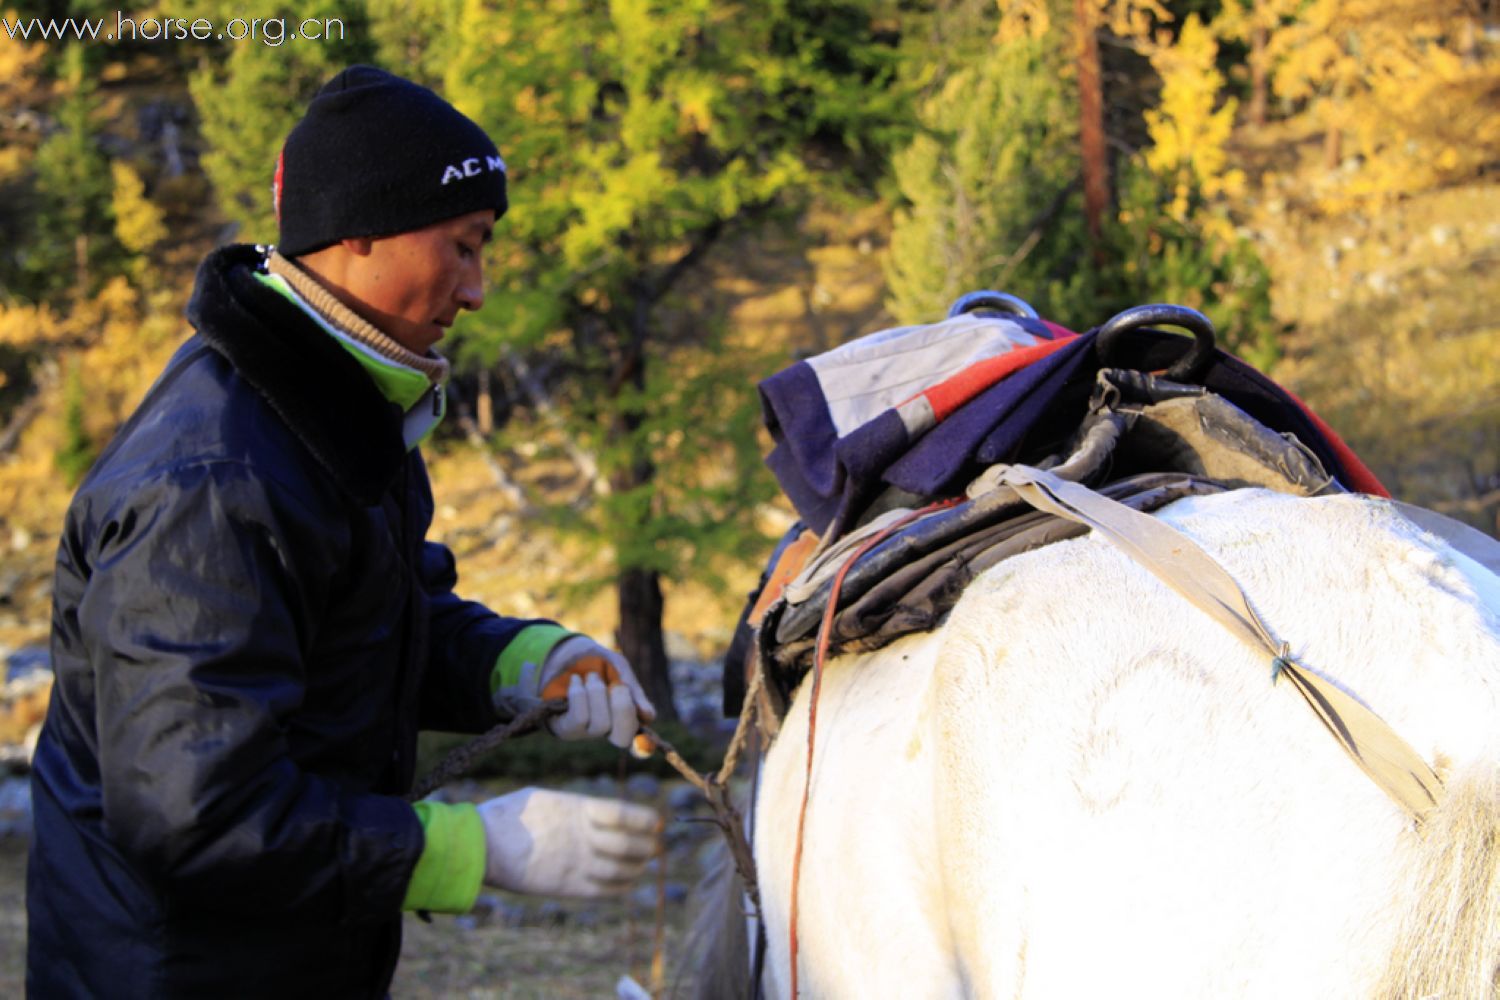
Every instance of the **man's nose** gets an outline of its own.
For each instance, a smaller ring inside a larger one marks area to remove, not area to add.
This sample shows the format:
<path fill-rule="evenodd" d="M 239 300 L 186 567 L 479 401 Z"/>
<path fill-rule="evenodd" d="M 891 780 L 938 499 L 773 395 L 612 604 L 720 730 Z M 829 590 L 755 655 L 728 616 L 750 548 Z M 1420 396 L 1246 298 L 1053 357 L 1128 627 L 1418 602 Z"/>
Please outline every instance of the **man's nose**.
<path fill-rule="evenodd" d="M 483 266 L 477 261 L 465 269 L 456 290 L 456 297 L 462 308 L 476 312 L 482 305 L 485 297 Z"/>

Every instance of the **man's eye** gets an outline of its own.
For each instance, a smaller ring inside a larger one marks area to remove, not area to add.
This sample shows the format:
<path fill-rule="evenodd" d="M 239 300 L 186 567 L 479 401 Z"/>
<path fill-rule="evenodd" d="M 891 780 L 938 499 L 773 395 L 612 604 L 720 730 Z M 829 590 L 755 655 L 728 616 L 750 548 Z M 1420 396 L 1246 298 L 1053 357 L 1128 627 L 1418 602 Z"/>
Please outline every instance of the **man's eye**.
<path fill-rule="evenodd" d="M 458 255 L 463 259 L 469 259 L 477 255 L 477 250 L 463 243 L 457 243 Z"/>

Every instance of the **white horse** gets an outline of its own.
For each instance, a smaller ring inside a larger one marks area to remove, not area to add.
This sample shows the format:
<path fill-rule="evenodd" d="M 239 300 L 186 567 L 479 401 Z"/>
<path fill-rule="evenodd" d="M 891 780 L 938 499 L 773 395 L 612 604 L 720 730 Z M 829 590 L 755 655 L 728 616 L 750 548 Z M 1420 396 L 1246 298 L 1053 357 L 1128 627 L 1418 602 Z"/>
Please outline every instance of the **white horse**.
<path fill-rule="evenodd" d="M 799 994 L 820 997 L 1491 997 L 1500 965 L 1500 577 L 1399 516 L 1389 504 L 1356 495 L 1304 500 L 1258 489 L 1179 501 L 1158 513 L 1218 559 L 1298 660 L 1356 694 L 1428 762 L 1447 787 L 1442 805 L 1418 826 L 1355 765 L 1285 680 L 1273 684 L 1271 665 L 1094 533 L 1001 562 L 971 585 L 940 629 L 825 666 L 800 885 Z M 763 764 L 753 834 L 766 937 L 764 996 L 789 996 L 791 875 L 807 755 L 809 683 L 803 683 Z M 730 979 L 745 982 L 743 941 Z"/>

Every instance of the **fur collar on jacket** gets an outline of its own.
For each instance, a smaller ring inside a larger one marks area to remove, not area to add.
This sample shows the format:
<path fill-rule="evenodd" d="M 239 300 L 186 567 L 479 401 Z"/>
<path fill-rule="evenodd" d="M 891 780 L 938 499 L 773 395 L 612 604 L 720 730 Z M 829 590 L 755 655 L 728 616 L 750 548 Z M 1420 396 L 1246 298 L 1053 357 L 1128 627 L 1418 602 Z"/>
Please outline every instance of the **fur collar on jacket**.
<path fill-rule="evenodd" d="M 294 304 L 257 281 L 252 272 L 261 265 L 262 253 L 251 245 L 239 244 L 213 250 L 200 266 L 187 313 L 190 323 L 266 400 L 344 491 L 366 506 L 378 502 L 406 459 L 401 409 L 386 399 L 356 361 Z"/>

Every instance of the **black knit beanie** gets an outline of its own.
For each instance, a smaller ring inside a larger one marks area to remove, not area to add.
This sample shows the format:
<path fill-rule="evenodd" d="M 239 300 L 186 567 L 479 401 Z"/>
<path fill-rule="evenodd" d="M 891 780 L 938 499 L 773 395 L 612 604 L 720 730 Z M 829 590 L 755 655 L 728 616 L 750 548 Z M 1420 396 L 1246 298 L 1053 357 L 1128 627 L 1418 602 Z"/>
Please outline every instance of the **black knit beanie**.
<path fill-rule="evenodd" d="M 383 236 L 406 232 L 485 208 L 494 209 L 497 218 L 507 210 L 506 167 L 499 153 L 482 129 L 429 89 L 373 67 L 358 65 L 343 70 L 320 89 L 299 123 L 289 132 L 277 164 L 273 189 L 280 232 L 277 249 L 287 258 L 317 250 L 345 238 Z"/>

